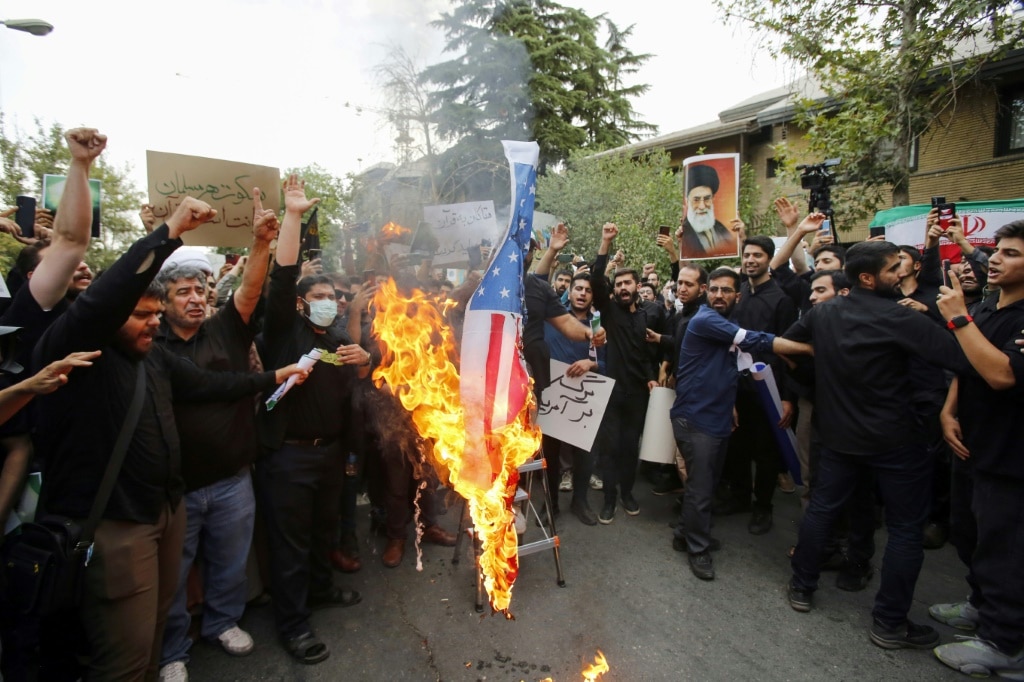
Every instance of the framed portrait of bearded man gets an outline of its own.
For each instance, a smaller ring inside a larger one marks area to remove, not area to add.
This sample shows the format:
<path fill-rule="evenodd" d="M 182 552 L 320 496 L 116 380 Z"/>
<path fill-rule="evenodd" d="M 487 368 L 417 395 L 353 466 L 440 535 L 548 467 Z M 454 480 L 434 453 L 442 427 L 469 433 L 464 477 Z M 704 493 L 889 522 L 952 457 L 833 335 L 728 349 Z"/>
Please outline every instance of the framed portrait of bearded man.
<path fill-rule="evenodd" d="M 689 157 L 683 161 L 685 177 L 680 258 L 686 260 L 695 260 L 713 258 L 737 257 L 739 253 L 737 234 L 729 227 L 738 214 L 739 154 L 711 154 Z"/>

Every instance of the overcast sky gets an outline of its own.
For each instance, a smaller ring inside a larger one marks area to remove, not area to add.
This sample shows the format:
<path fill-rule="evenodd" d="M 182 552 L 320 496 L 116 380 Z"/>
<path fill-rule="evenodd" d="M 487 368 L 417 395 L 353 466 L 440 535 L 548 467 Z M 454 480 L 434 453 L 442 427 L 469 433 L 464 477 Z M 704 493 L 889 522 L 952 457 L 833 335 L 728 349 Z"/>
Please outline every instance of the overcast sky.
<path fill-rule="evenodd" d="M 145 185 L 145 150 L 151 149 L 285 167 L 317 162 L 339 175 L 391 159 L 394 134 L 370 110 L 358 115 L 353 106 L 382 107 L 384 101 L 375 87 L 372 70 L 392 44 L 399 44 L 426 63 L 439 57 L 443 38 L 428 22 L 449 4 L 443 0 L 181 0 L 170 3 L 104 0 L 2 0 L 0 18 L 43 18 L 56 28 L 45 38 L 0 28 L 0 105 L 10 126 L 31 132 L 34 116 L 69 127 L 88 123 L 109 135 L 108 160 L 131 164 L 140 190 Z M 635 24 L 631 50 L 655 54 L 637 77 L 652 89 L 634 104 L 642 118 L 659 126 L 661 134 L 715 120 L 718 112 L 758 92 L 781 85 L 790 75 L 766 54 L 754 55 L 751 37 L 737 26 L 723 26 L 710 2 L 667 3 L 662 0 L 563 0 L 563 4 L 578 4 L 592 16 L 605 11 L 620 27 Z"/>

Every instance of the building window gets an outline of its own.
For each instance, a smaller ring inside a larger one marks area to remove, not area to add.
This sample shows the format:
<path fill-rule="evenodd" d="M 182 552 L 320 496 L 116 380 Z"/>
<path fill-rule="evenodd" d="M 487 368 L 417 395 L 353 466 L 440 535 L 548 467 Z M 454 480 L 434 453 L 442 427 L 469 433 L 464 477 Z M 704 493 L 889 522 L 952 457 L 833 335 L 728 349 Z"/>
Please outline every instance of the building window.
<path fill-rule="evenodd" d="M 999 103 L 996 151 L 997 155 L 1003 155 L 1024 152 L 1024 84 L 1017 84 L 1000 92 Z"/>
<path fill-rule="evenodd" d="M 774 157 L 767 159 L 766 178 L 775 178 L 777 175 L 781 165 Z"/>

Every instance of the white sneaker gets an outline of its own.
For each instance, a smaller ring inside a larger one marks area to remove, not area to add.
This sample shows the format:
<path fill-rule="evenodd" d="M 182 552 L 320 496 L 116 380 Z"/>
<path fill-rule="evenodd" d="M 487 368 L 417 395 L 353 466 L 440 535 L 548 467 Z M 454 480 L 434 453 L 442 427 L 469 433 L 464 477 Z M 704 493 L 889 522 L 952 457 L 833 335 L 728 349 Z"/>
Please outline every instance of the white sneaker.
<path fill-rule="evenodd" d="M 252 652 L 254 646 L 254 642 L 249 634 L 237 626 L 233 626 L 218 635 L 217 640 L 228 654 L 236 656 L 245 656 Z"/>
<path fill-rule="evenodd" d="M 565 492 L 569 492 L 573 491 L 573 485 L 572 470 L 567 470 L 562 472 L 561 481 L 559 487 L 559 491 Z"/>
<path fill-rule="evenodd" d="M 603 490 L 603 483 L 602 479 L 595 475 L 590 476 L 590 487 L 595 490 Z"/>
<path fill-rule="evenodd" d="M 189 676 L 185 663 L 182 661 L 174 661 L 160 668 L 158 679 L 162 682 L 188 682 Z"/>

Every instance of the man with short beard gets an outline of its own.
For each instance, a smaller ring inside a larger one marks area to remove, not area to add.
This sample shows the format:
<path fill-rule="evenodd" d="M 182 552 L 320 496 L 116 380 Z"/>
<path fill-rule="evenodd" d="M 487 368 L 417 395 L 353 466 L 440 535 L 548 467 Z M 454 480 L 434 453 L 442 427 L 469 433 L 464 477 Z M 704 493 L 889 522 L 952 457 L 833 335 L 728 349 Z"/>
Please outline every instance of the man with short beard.
<path fill-rule="evenodd" d="M 643 429 L 650 390 L 657 385 L 654 369 L 648 360 L 649 351 L 645 340 L 649 317 L 638 302 L 639 273 L 628 269 L 615 271 L 611 297 L 606 279 L 598 275 L 592 282 L 594 304 L 602 313 L 602 326 L 607 330 L 609 347 L 608 356 L 608 374 L 616 381 L 598 435 L 604 445 L 602 449 L 605 500 L 598 519 L 603 525 L 611 524 L 614 518 L 617 495 L 621 492 L 622 505 L 628 515 L 639 515 L 639 505 L 632 494 L 639 454 L 639 439 Z M 605 272 L 611 243 L 618 234 L 618 229 L 614 223 L 605 223 L 602 232 L 602 239 L 593 269 L 596 274 Z"/>
<path fill-rule="evenodd" d="M 714 209 L 714 196 L 719 190 L 720 182 L 718 174 L 712 167 L 704 165 L 691 165 L 687 172 L 686 216 L 682 223 L 683 231 L 681 258 L 704 258 L 718 256 L 736 256 L 737 235 L 716 219 Z"/>
<path fill-rule="evenodd" d="M 270 388 L 297 371 L 295 367 L 262 374 L 208 372 L 154 344 L 164 292 L 150 282 L 165 259 L 181 244 L 180 235 L 212 219 L 217 213 L 205 203 L 187 196 L 166 223 L 135 243 L 96 284 L 89 288 L 51 325 L 34 349 L 33 363 L 40 367 L 80 347 L 101 349 L 103 354 L 59 391 L 39 401 L 36 447 L 45 464 L 39 509 L 79 519 L 86 519 L 141 377 L 145 377 L 142 408 L 110 498 L 95 533 L 92 558 L 86 577 L 80 615 L 91 646 L 89 679 L 156 678 L 166 615 L 177 584 L 185 522 L 179 441 L 171 401 L 231 400 Z"/>
<path fill-rule="evenodd" d="M 870 632 L 871 641 L 883 648 L 931 648 L 940 640 L 934 629 L 912 623 L 907 618 L 923 559 L 923 530 L 929 509 L 932 463 L 925 445 L 924 434 L 906 397 L 911 392 L 910 359 L 919 355 L 931 362 L 958 372 L 969 372 L 970 365 L 954 338 L 926 317 L 896 304 L 900 263 L 897 245 L 869 241 L 855 245 L 847 252 L 846 273 L 854 287 L 848 296 L 839 296 L 815 306 L 787 331 L 784 337 L 813 344 L 815 360 L 815 403 L 822 447 L 814 492 L 800 527 L 797 547 L 792 560 L 793 573 L 787 596 L 793 610 L 809 612 L 818 582 L 824 550 L 832 525 L 854 490 L 856 480 L 870 470 L 875 475 L 885 508 L 888 537 Z M 851 528 L 851 546 L 870 546 L 873 523 L 860 523 Z"/>
<path fill-rule="evenodd" d="M 564 299 L 564 295 L 568 289 L 569 290 L 572 279 L 572 275 L 568 270 L 560 269 L 555 273 L 554 280 L 553 289 L 555 293 L 560 299 Z"/>
<path fill-rule="evenodd" d="M 571 341 L 563 335 L 550 323 L 544 322 L 544 338 L 550 349 L 552 359 L 568 364 L 566 375 L 570 377 L 579 377 L 589 372 L 606 374 L 606 347 L 597 348 L 596 361 L 592 359 L 590 343 L 585 341 Z M 585 525 L 596 525 L 598 521 L 596 514 L 592 511 L 587 500 L 588 486 L 593 469 L 592 453 L 570 445 L 572 451 L 571 468 L 572 495 L 571 512 Z M 593 303 L 593 293 L 590 273 L 578 273 L 573 277 L 569 293 L 569 312 L 585 327 L 589 329 L 593 318 L 591 307 Z"/>

